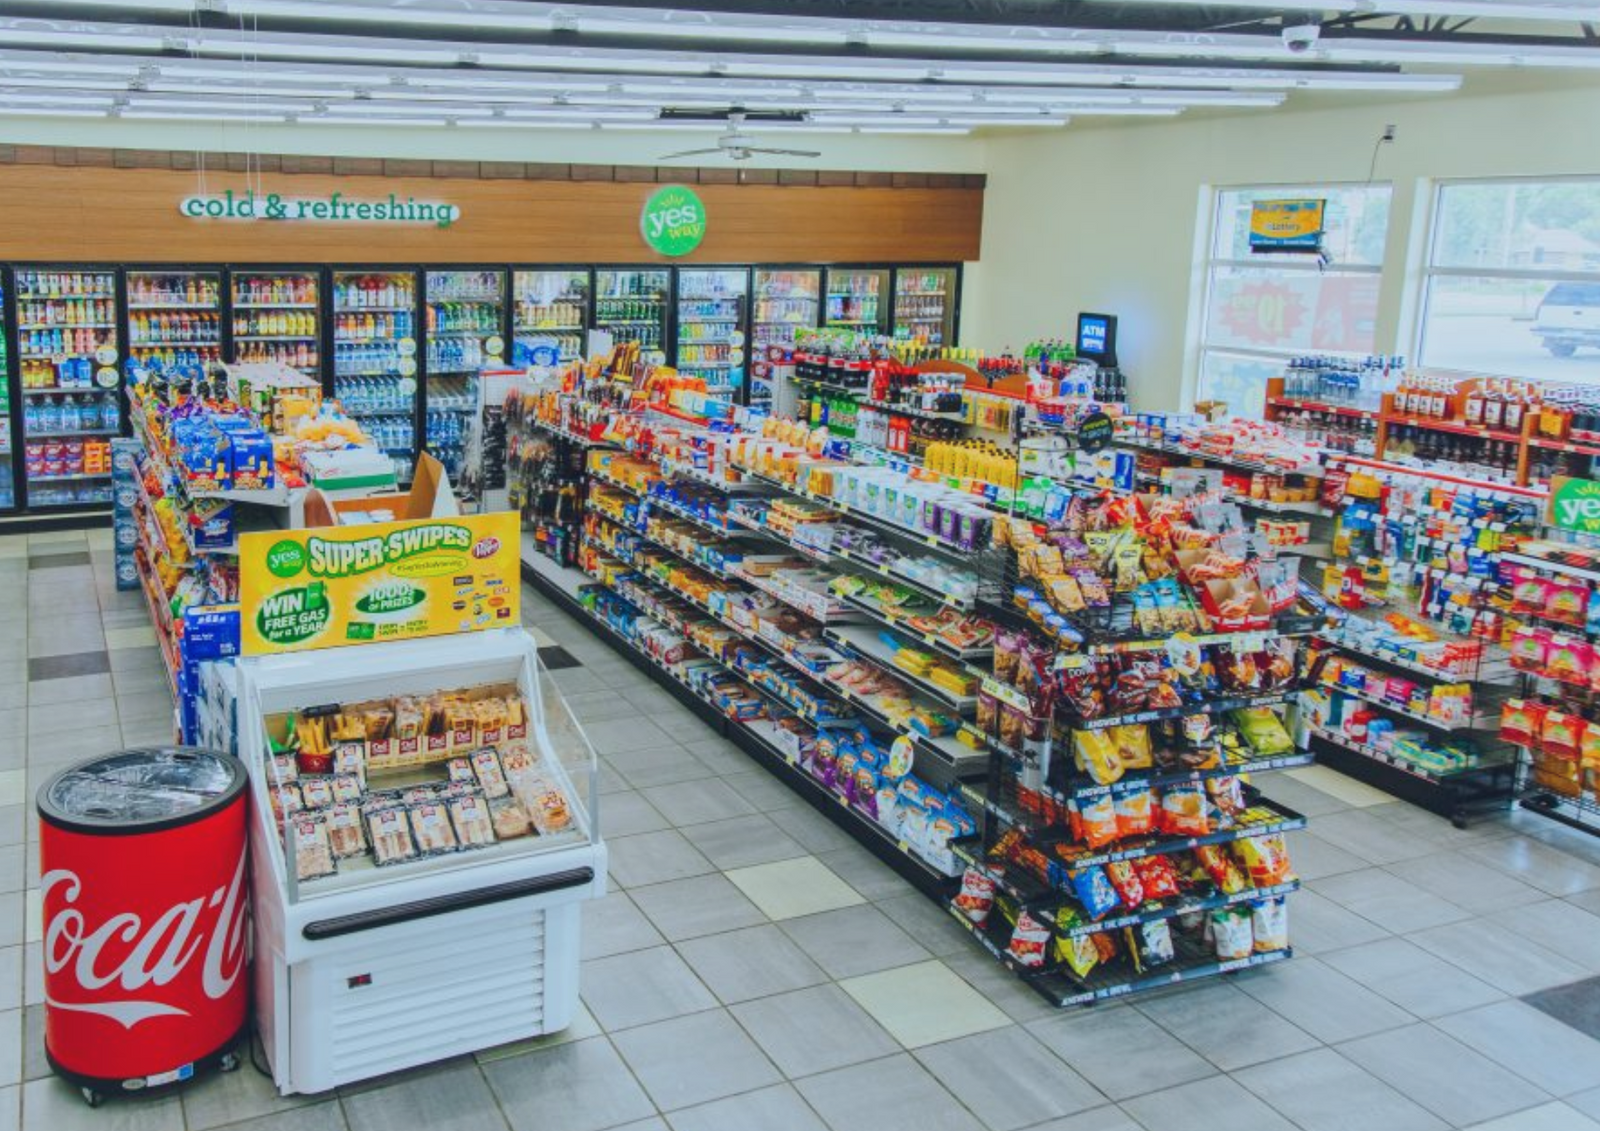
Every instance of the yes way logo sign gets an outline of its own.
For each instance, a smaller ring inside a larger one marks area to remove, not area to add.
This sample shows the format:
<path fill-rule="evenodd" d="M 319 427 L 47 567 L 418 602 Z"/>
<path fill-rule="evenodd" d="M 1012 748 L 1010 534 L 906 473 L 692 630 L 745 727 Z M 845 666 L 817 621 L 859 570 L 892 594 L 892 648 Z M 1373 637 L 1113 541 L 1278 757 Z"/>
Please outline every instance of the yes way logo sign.
<path fill-rule="evenodd" d="M 695 250 L 705 238 L 707 223 L 706 211 L 702 202 L 689 187 L 673 185 L 661 188 L 650 196 L 641 212 L 640 227 L 645 242 L 658 253 L 670 257 L 683 256 Z"/>
<path fill-rule="evenodd" d="M 1549 525 L 1561 530 L 1590 535 L 1600 534 L 1600 482 L 1592 480 L 1556 477 L 1552 483 L 1552 490 L 1546 519 Z"/>

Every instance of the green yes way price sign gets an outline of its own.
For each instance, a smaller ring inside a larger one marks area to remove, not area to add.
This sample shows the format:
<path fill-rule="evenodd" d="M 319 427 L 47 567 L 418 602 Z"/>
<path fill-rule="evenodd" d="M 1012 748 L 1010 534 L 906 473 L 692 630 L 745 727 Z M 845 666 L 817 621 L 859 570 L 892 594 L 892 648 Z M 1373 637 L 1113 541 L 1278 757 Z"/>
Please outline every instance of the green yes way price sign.
<path fill-rule="evenodd" d="M 641 233 L 647 245 L 659 254 L 670 257 L 678 257 L 689 254 L 700 245 L 706 235 L 707 217 L 703 203 L 694 191 L 686 186 L 672 185 L 662 187 L 652 194 L 645 203 L 640 216 Z"/>

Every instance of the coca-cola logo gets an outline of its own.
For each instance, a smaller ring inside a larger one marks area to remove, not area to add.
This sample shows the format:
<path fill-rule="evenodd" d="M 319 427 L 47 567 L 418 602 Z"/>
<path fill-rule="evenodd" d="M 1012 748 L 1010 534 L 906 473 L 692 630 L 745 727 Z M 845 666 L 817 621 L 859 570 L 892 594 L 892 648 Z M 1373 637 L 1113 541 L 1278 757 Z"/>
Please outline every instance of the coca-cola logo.
<path fill-rule="evenodd" d="M 78 874 L 68 869 L 52 870 L 41 879 L 42 898 L 48 908 L 53 891 L 60 885 L 63 904 L 44 926 L 45 968 L 53 976 L 65 973 L 84 993 L 86 1000 L 62 1000 L 54 982 L 46 1001 L 54 1009 L 95 1014 L 111 1018 L 130 1030 L 139 1023 L 160 1016 L 189 1016 L 188 1010 L 151 996 L 115 996 L 153 993 L 177 980 L 200 954 L 200 985 L 207 998 L 219 1000 L 229 993 L 241 974 L 246 960 L 247 897 L 243 890 L 245 859 L 242 854 L 230 884 L 201 897 L 173 905 L 147 925 L 141 915 L 122 911 L 93 926 L 74 905 L 84 889 Z"/>

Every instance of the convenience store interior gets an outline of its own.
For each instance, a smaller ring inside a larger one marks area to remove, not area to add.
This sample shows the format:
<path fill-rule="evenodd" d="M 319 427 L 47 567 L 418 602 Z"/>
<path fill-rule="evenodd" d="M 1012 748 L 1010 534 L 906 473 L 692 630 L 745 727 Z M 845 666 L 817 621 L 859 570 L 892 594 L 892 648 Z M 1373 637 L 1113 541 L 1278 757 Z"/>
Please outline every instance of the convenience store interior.
<path fill-rule="evenodd" d="M 5 461 L 0 485 L 0 1131 L 1585 1131 L 1600 1128 L 1600 519 L 1587 529 L 1545 509 L 1568 483 L 1600 479 L 1600 6 L 1579 1 L 649 3 L 16 0 L 0 15 L 0 222 Z M 521 510 L 521 622 L 599 760 L 592 805 L 608 856 L 605 896 L 582 906 L 580 1008 L 559 1032 L 302 1094 L 281 1095 L 258 1043 L 240 1069 L 91 1109 L 45 1058 L 45 915 L 35 794 L 56 770 L 109 751 L 191 733 L 182 673 L 187 603 L 202 612 L 240 599 L 213 567 L 244 531 L 273 528 L 264 490 L 214 546 L 153 516 L 180 461 L 166 428 L 179 375 L 226 364 L 279 363 L 337 401 L 403 492 L 434 458 L 468 511 Z M 1183 598 L 1195 623 L 1093 616 L 1090 531 L 1132 496 L 1212 496 L 1266 564 L 1247 616 Z M 896 773 L 925 792 L 926 825 L 897 824 L 871 791 L 823 781 L 813 749 L 818 702 L 854 706 L 863 749 L 905 761 Z M 1076 806 L 1181 786 L 1218 822 L 1149 849 L 1087 839 Z M 1153 697 L 1114 698 L 1149 675 L 1129 659 L 1199 630 L 1209 685 L 1172 680 L 1192 712 Z M 940 475 L 977 501 L 930 530 L 867 503 L 867 481 L 896 487 Z M 704 242 L 686 254 L 663 254 L 640 221 L 648 197 L 679 184 L 698 193 Z M 1116 423 L 1106 450 L 1046 465 L 1067 486 L 1025 502 L 1018 437 L 1052 457 L 1104 406 Z M 1317 256 L 1251 244 L 1253 209 L 1264 201 L 1322 202 Z M 1238 763 L 1160 762 L 1182 719 L 1216 717 Z M 782 690 L 696 655 L 704 630 L 789 670 Z M 269 194 L 333 203 L 306 223 L 261 223 L 230 208 Z M 1103 778 L 1087 737 L 1121 716 L 1145 739 Z M 136 552 L 120 544 L 116 459 L 134 450 Z M 1015 845 L 1085 838 L 1026 883 Z M 1000 677 L 1005 654 L 1038 652 L 1048 697 Z M 1283 706 L 1295 749 L 1268 751 L 1246 717 Z M 1295 623 L 1377 609 L 1406 621 L 1374 633 Z M 337 212 L 339 197 L 440 209 L 426 217 Z M 1182 896 L 1128 865 L 1183 854 Z M 807 545 L 794 526 L 835 520 L 861 542 Z M 1276 603 L 1271 568 L 1298 562 L 1300 591 Z M 774 594 L 762 555 L 813 587 Z M 1227 854 L 1280 837 L 1288 863 Z M 782 615 L 740 620 L 718 587 Z M 1251 773 L 1233 813 L 1211 784 Z M 1080 660 L 1109 673 L 1100 691 L 1072 684 Z M 1055 570 L 1029 564 L 1038 538 L 1059 545 Z M 179 561 L 152 568 L 146 546 L 169 538 Z M 1105 870 L 1102 907 L 1075 876 Z"/>

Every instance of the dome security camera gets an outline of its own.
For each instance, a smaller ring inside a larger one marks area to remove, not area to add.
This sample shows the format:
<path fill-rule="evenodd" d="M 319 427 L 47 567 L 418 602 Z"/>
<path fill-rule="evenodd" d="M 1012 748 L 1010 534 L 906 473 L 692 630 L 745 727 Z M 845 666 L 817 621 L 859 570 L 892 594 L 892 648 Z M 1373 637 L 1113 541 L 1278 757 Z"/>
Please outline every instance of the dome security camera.
<path fill-rule="evenodd" d="M 1283 43 L 1288 51 L 1295 54 L 1304 54 L 1311 50 L 1319 40 L 1321 31 L 1320 25 L 1314 23 L 1284 27 L 1282 33 Z"/>

